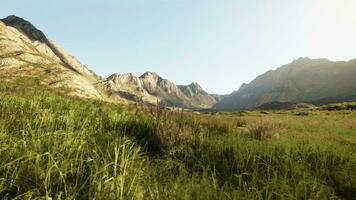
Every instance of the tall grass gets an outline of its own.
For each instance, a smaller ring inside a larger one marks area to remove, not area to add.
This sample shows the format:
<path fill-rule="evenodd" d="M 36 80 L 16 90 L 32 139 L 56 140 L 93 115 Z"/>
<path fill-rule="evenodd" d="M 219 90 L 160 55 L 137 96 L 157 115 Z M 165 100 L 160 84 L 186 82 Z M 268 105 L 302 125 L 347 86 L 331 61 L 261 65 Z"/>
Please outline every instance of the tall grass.
<path fill-rule="evenodd" d="M 7 83 L 0 84 L 0 199 L 356 199 L 356 163 L 355 150 L 347 143 L 308 140 L 294 133 L 300 130 L 289 124 L 280 125 L 272 119 L 262 119 L 258 114 L 196 114 L 183 111 L 172 111 L 163 107 L 146 108 L 140 107 L 124 107 L 119 105 L 61 96 L 37 87 L 28 87 L 29 83 L 21 81 L 15 84 Z M 325 116 L 320 113 L 320 117 L 311 115 L 304 116 L 313 121 L 324 120 Z M 288 117 L 299 122 L 304 119 L 291 113 Z M 335 133 L 335 138 L 346 138 L 352 142 L 352 136 L 345 136 Z M 280 132 L 283 127 L 285 133 L 279 137 L 270 137 Z M 334 126 L 341 130 L 344 125 L 340 122 Z M 321 128 L 318 134 L 322 135 L 325 130 Z"/>

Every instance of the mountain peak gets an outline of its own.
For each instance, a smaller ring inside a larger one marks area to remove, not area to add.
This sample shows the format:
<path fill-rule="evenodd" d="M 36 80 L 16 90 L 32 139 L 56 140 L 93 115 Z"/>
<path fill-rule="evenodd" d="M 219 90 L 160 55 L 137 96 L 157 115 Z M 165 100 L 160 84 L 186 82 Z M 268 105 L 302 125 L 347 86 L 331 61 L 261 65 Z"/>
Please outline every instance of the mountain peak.
<path fill-rule="evenodd" d="M 196 82 L 193 81 L 190 85 L 189 83 L 189 86 L 199 86 L 200 88 L 200 85 Z"/>
<path fill-rule="evenodd" d="M 8 20 L 19 19 L 23 19 L 15 15 L 10 15 L 5 18 L 1 20 Z"/>
<path fill-rule="evenodd" d="M 122 74 L 114 73 L 106 79 L 106 83 L 107 82 L 109 86 L 119 87 L 123 87 L 128 86 L 137 87 L 141 88 L 141 82 L 139 78 L 132 73 L 126 73 Z"/>
<path fill-rule="evenodd" d="M 145 72 L 144 74 L 139 77 L 142 80 L 146 82 L 151 82 L 149 83 L 154 85 L 159 83 L 160 82 L 166 80 L 162 78 L 156 73 L 154 72 Z"/>
<path fill-rule="evenodd" d="M 306 57 L 300 57 L 294 61 L 303 61 L 312 60 L 310 58 Z"/>
<path fill-rule="evenodd" d="M 15 15 L 10 15 L 5 18 L 1 20 L 4 21 L 17 21 L 17 22 L 21 21 L 25 21 L 28 22 L 22 18 Z"/>
<path fill-rule="evenodd" d="M 146 72 L 140 76 L 140 78 L 151 77 L 160 77 L 156 72 L 152 72 L 148 71 L 149 72 Z"/>
<path fill-rule="evenodd" d="M 121 77 L 119 76 L 124 77 L 136 77 L 133 73 L 129 72 L 131 73 L 118 74 L 120 73 L 115 73 L 108 77 L 107 79 L 111 79 L 115 77 Z"/>
<path fill-rule="evenodd" d="M 313 64 L 330 63 L 331 63 L 331 61 L 327 59 L 323 58 L 312 59 L 307 57 L 301 57 L 297 59 L 292 62 L 291 64 L 298 65 Z"/>
<path fill-rule="evenodd" d="M 127 73 L 121 74 L 115 73 L 113 74 L 107 78 L 107 80 L 111 80 L 115 82 L 118 82 L 120 80 L 132 80 L 137 79 L 139 78 L 132 73 Z"/>
<path fill-rule="evenodd" d="M 11 15 L 1 20 L 4 23 L 8 26 L 14 27 L 15 28 L 19 31 L 25 34 L 30 39 L 34 41 L 36 40 L 42 42 L 46 42 L 47 40 L 47 39 L 43 32 L 38 29 L 28 21 L 22 18 L 15 15 Z"/>
<path fill-rule="evenodd" d="M 200 94 L 207 95 L 208 95 L 208 93 L 204 91 L 204 89 L 196 82 L 192 82 L 191 84 L 187 85 L 179 85 L 179 88 L 188 96 L 192 96 Z"/>
<path fill-rule="evenodd" d="M 198 92 L 199 91 L 203 91 L 203 88 L 196 82 L 193 82 L 187 86 L 189 87 L 194 91 Z"/>

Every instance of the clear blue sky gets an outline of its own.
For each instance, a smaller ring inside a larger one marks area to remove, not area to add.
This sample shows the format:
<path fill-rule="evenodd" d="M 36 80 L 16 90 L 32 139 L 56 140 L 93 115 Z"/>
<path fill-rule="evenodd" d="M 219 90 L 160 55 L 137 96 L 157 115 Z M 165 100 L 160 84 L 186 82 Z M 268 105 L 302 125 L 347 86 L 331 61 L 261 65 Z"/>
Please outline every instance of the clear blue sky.
<path fill-rule="evenodd" d="M 224 94 L 237 90 L 243 82 L 249 82 L 258 75 L 270 69 L 274 69 L 299 57 L 326 58 L 333 60 L 345 60 L 356 58 L 356 1 L 352 0 L 219 0 L 65 0 L 58 1 L 45 0 L 1 0 L 0 10 L 1 18 L 14 14 L 29 20 L 49 37 L 55 41 L 100 75 L 107 76 L 113 73 L 133 72 L 139 76 L 146 71 L 155 71 L 163 77 L 171 80 L 178 84 L 187 84 L 193 81 L 200 83 L 208 92 Z"/>

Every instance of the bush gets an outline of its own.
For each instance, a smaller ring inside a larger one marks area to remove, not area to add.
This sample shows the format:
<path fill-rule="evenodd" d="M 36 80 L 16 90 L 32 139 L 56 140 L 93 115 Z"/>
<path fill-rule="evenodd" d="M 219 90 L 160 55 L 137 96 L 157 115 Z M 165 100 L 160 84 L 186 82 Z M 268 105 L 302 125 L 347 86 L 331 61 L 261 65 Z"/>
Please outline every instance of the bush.
<path fill-rule="evenodd" d="M 301 111 L 294 114 L 297 116 L 308 116 L 309 114 L 310 113 L 305 111 Z"/>
<path fill-rule="evenodd" d="M 253 123 L 252 123 L 248 125 L 247 130 L 247 135 L 251 138 L 258 140 L 266 139 L 269 138 L 273 137 L 278 136 L 281 127 L 278 125 L 268 121 L 261 121 Z"/>
<path fill-rule="evenodd" d="M 238 118 L 237 121 L 236 126 L 239 127 L 245 127 L 247 123 L 245 122 L 247 121 L 241 118 Z"/>

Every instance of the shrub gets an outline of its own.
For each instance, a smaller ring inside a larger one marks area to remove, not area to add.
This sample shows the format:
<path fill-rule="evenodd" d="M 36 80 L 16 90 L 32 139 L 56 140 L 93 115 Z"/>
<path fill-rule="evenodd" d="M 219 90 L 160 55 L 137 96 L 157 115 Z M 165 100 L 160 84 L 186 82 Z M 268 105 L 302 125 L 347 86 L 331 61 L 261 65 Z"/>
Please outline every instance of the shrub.
<path fill-rule="evenodd" d="M 238 118 L 236 124 L 237 127 L 245 127 L 247 123 L 246 122 L 244 119 L 240 118 Z"/>
<path fill-rule="evenodd" d="M 276 136 L 278 136 L 280 130 L 280 126 L 274 123 L 267 121 L 260 121 L 258 122 L 252 123 L 248 125 L 247 130 L 247 135 L 251 138 L 258 140 L 260 140 L 273 137 Z"/>
<path fill-rule="evenodd" d="M 301 111 L 294 114 L 297 116 L 308 116 L 309 114 L 309 112 L 305 111 Z"/>

